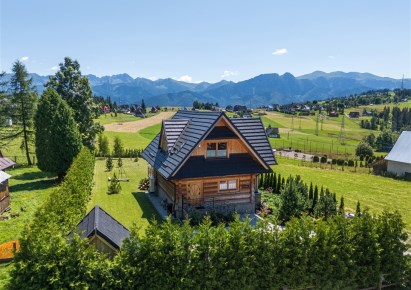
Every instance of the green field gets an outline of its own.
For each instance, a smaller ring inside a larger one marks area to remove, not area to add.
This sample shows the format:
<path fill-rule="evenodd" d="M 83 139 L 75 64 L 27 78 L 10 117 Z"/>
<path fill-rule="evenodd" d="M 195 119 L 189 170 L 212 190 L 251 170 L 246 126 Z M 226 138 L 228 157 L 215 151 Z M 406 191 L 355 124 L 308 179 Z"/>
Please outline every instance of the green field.
<path fill-rule="evenodd" d="M 12 212 L 19 212 L 20 216 L 4 221 L 0 221 L 0 243 L 19 238 L 21 232 L 24 228 L 24 226 L 30 223 L 36 210 L 45 200 L 50 194 L 55 183 L 55 177 L 51 177 L 46 173 L 42 172 L 36 167 L 20 167 L 20 168 L 8 170 L 6 172 L 13 176 L 10 180 L 10 204 L 11 212 L 3 214 L 8 216 Z M 20 211 L 23 206 L 24 211 Z"/>
<path fill-rule="evenodd" d="M 115 118 L 113 113 L 109 114 L 103 114 L 98 117 L 100 118 L 94 119 L 94 122 L 97 122 L 103 125 L 120 122 L 129 122 L 136 121 L 142 119 L 142 118 L 134 116 L 134 115 L 120 113 L 119 112 Z"/>
<path fill-rule="evenodd" d="M 331 192 L 336 192 L 338 202 L 340 197 L 344 196 L 346 211 L 355 212 L 356 202 L 360 201 L 362 209 L 369 208 L 371 212 L 378 213 L 385 209 L 392 211 L 398 209 L 401 213 L 406 223 L 407 232 L 411 234 L 411 216 L 410 212 L 411 204 L 411 183 L 406 181 L 396 180 L 385 177 L 362 173 L 353 173 L 348 171 L 328 170 L 317 168 L 303 167 L 299 165 L 297 161 L 276 157 L 278 161 L 279 165 L 273 166 L 273 170 L 284 177 L 299 175 L 308 185 L 311 181 L 315 185 L 322 186 L 329 188 Z"/>
<path fill-rule="evenodd" d="M 123 159 L 123 165 L 127 178 L 131 178 L 129 182 L 123 181 L 121 184 L 122 189 L 121 193 L 112 195 L 107 194 L 108 186 L 108 177 L 112 177 L 116 172 L 116 176 L 119 177 L 119 171 L 117 165 L 117 159 L 114 159 L 114 169 L 110 172 L 106 172 L 105 167 L 105 159 L 99 157 L 96 161 L 94 180 L 94 186 L 91 198 L 88 205 L 88 211 L 92 209 L 96 204 L 101 207 L 126 227 L 130 229 L 134 224 L 139 227 L 142 234 L 153 218 L 160 220 L 158 214 L 145 195 L 145 193 L 138 189 L 139 180 L 147 176 L 147 162 L 140 158 L 138 162 L 134 162 L 132 159 L 128 158 Z"/>
<path fill-rule="evenodd" d="M 110 151 L 113 147 L 113 142 L 116 135 L 123 141 L 124 148 L 144 149 L 161 130 L 161 124 L 157 124 L 134 133 L 120 132 L 104 131 L 104 135 L 108 137 L 109 141 Z"/>
<path fill-rule="evenodd" d="M 265 126 L 272 125 L 270 126 L 279 128 L 281 138 L 270 138 L 270 142 L 273 148 L 286 148 L 299 149 L 306 153 L 319 154 L 326 154 L 335 157 L 346 157 L 355 155 L 355 150 L 357 145 L 362 138 L 372 133 L 378 136 L 379 132 L 360 128 L 359 123 L 363 117 L 356 119 L 351 119 L 344 116 L 343 145 L 340 138 L 342 119 L 341 115 L 337 118 L 328 117 L 323 120 L 318 122 L 318 137 L 315 133 L 317 125 L 316 116 L 296 116 L 275 112 L 268 112 L 266 116 L 262 116 L 262 120 Z"/>

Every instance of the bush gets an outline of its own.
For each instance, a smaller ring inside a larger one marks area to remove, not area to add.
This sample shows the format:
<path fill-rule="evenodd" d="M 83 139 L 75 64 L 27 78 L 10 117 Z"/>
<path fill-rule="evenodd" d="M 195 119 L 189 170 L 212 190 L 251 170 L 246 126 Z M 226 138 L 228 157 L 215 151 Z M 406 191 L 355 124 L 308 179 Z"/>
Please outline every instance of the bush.
<path fill-rule="evenodd" d="M 320 162 L 323 163 L 327 163 L 327 158 L 328 157 L 324 156 L 322 158 L 321 156 Z"/>
<path fill-rule="evenodd" d="M 313 158 L 313 162 L 317 163 L 318 161 L 319 163 L 319 157 L 315 155 Z"/>
<path fill-rule="evenodd" d="M 353 167 L 355 163 L 354 162 L 353 160 L 348 160 L 347 165 L 351 167 Z"/>
<path fill-rule="evenodd" d="M 344 165 L 345 161 L 342 159 L 337 159 L 337 165 L 342 166 Z"/>
<path fill-rule="evenodd" d="M 334 165 L 337 164 L 337 159 L 332 159 L 331 163 Z"/>
<path fill-rule="evenodd" d="M 361 155 L 366 156 L 373 156 L 373 150 L 371 146 L 368 143 L 362 142 L 360 143 L 359 143 L 356 149 L 356 156 L 360 156 L 361 158 Z"/>

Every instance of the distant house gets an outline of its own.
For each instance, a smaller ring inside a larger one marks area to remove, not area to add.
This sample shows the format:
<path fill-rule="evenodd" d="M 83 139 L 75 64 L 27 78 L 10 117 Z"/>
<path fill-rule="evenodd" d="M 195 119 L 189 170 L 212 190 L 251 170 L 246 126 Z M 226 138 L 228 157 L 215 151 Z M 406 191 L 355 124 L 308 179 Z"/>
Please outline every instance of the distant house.
<path fill-rule="evenodd" d="M 82 238 L 88 238 L 91 245 L 95 246 L 95 248 L 101 252 L 109 254 L 110 256 L 114 256 L 116 251 L 120 248 L 122 240 L 129 237 L 129 230 L 126 228 L 105 211 L 97 205 L 83 218 L 77 226 L 77 228 Z"/>
<path fill-rule="evenodd" d="M 373 114 L 373 112 L 371 111 L 363 111 L 362 116 L 372 116 Z"/>
<path fill-rule="evenodd" d="M 360 113 L 358 112 L 349 112 L 349 117 L 352 118 L 359 118 L 360 117 Z"/>
<path fill-rule="evenodd" d="M 270 166 L 277 164 L 275 159 L 262 122 L 260 118 L 253 118 L 245 119 L 241 118 L 231 119 L 223 112 L 178 111 L 171 120 L 164 120 L 160 132 L 141 154 L 150 166 L 149 170 L 152 192 L 157 195 L 167 206 L 170 212 L 181 218 L 194 211 L 206 213 L 215 212 L 226 213 L 234 211 L 241 213 L 254 213 L 256 206 L 259 202 L 258 184 L 259 174 L 273 171 Z"/>
<path fill-rule="evenodd" d="M 339 113 L 334 111 L 330 112 L 329 112 L 328 116 L 331 117 L 339 117 Z"/>
<path fill-rule="evenodd" d="M 152 113 L 157 113 L 158 111 L 158 109 L 154 106 L 153 106 L 150 111 Z"/>
<path fill-rule="evenodd" d="M 269 125 L 266 129 L 266 133 L 269 138 L 280 138 L 279 129 L 280 128 L 275 127 L 271 127 L 271 125 Z"/>
<path fill-rule="evenodd" d="M 146 113 L 144 109 L 141 107 L 137 107 L 135 110 L 134 115 L 137 117 L 145 118 L 146 117 Z"/>
<path fill-rule="evenodd" d="M 11 177 L 12 176 L 3 171 L 17 164 L 8 158 L 3 157 L 3 156 L 0 150 L 0 214 L 1 214 L 10 206 L 10 202 L 9 183 L 8 181 Z"/>
<path fill-rule="evenodd" d="M 399 176 L 403 176 L 407 174 L 411 174 L 411 131 L 403 131 L 394 146 L 390 152 L 385 158 L 388 162 L 387 171 L 398 175 Z"/>

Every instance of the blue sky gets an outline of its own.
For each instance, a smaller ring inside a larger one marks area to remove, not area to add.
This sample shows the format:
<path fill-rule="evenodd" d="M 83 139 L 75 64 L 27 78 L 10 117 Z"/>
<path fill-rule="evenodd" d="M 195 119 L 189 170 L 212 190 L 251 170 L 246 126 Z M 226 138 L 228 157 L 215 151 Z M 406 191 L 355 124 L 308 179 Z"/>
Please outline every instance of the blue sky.
<path fill-rule="evenodd" d="M 297 76 L 317 70 L 327 71 L 347 71 L 369 72 L 377 75 L 398 78 L 411 76 L 411 0 L 386 1 L 352 0 L 342 1 L 241 1 L 166 0 L 162 1 L 105 1 L 79 0 L 61 1 L 40 0 L 34 1 L 0 0 L 0 71 L 10 71 L 13 61 L 20 59 L 25 63 L 29 71 L 44 75 L 52 74 L 66 55 L 79 60 L 83 74 L 107 75 L 127 73 L 133 77 L 160 78 L 170 77 L 193 82 L 205 81 L 216 82 L 223 79 L 239 81 L 264 73 L 291 73 Z"/>

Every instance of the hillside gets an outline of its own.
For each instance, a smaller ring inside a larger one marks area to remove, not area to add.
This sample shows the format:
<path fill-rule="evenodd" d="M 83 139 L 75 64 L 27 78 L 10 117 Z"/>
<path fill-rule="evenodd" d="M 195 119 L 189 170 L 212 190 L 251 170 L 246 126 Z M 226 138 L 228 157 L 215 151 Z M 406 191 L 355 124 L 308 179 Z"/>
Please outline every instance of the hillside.
<path fill-rule="evenodd" d="M 222 106 L 237 104 L 247 105 L 253 107 L 274 103 L 283 104 L 294 102 L 300 102 L 312 100 L 320 100 L 332 97 L 349 95 L 369 90 L 382 89 L 393 89 L 401 87 L 401 80 L 377 76 L 369 73 L 348 72 L 350 73 L 336 72 L 327 73 L 319 71 L 297 77 L 289 73 L 281 75 L 274 73 L 260 75 L 253 78 L 236 83 L 223 80 L 214 84 L 205 82 L 197 83 L 189 83 L 175 80 L 171 78 L 153 80 L 142 78 L 133 78 L 126 74 L 98 77 L 94 75 L 88 75 L 93 93 L 104 97 L 108 96 L 119 103 L 139 103 L 143 98 L 147 105 L 176 106 L 191 106 L 194 100 L 217 103 Z M 48 77 L 31 74 L 33 78 L 33 83 L 39 91 L 43 91 L 43 84 L 47 82 Z M 404 88 L 411 88 L 411 79 L 404 79 Z M 6 74 L 6 80 L 10 79 L 10 74 Z"/>

